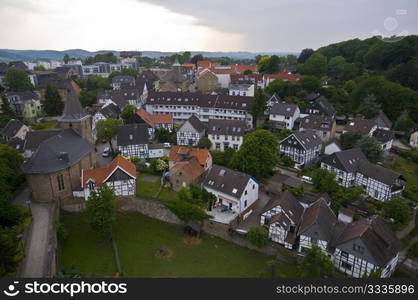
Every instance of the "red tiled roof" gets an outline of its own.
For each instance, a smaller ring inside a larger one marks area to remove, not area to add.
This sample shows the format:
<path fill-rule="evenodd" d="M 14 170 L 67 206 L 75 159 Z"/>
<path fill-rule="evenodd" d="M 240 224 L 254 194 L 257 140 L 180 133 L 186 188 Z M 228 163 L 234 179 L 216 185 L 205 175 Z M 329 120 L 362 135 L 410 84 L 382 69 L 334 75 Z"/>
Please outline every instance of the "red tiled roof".
<path fill-rule="evenodd" d="M 281 73 L 271 74 L 264 74 L 264 77 L 272 79 L 280 79 L 286 81 L 290 81 L 292 82 L 297 81 L 301 78 L 304 77 L 300 74 L 294 74 L 286 72 L 279 72 Z"/>
<path fill-rule="evenodd" d="M 89 179 L 93 179 L 96 186 L 101 185 L 107 178 L 111 174 L 115 171 L 118 167 L 131 176 L 136 178 L 136 166 L 132 163 L 123 157 L 122 156 L 118 156 L 111 162 L 109 166 L 104 168 L 84 169 L 82 171 L 82 182 L 83 188 L 87 188 L 87 183 Z"/>
<path fill-rule="evenodd" d="M 137 111 L 137 115 L 141 117 L 146 123 L 152 127 L 153 127 L 158 124 L 172 124 L 173 120 L 172 115 L 168 114 L 162 114 L 154 115 L 141 108 Z"/>
<path fill-rule="evenodd" d="M 180 160 L 182 159 L 181 155 L 187 155 L 192 156 L 197 158 L 200 164 L 201 165 L 205 165 L 205 164 L 208 159 L 210 155 L 209 151 L 205 149 L 190 148 L 186 147 L 176 146 L 172 146 L 169 153 L 168 159 L 171 161 L 175 161 Z"/>
<path fill-rule="evenodd" d="M 186 161 L 182 161 L 178 162 L 171 168 L 172 172 L 175 170 L 181 170 L 185 176 L 186 176 L 190 179 L 188 180 L 193 180 L 200 176 L 204 171 L 204 169 L 199 163 L 196 157 L 194 157 L 191 159 Z"/>
<path fill-rule="evenodd" d="M 195 64 L 187 63 L 185 63 L 180 66 L 182 67 L 188 67 L 194 69 L 196 67 Z"/>
<path fill-rule="evenodd" d="M 208 68 L 215 67 L 220 65 L 220 63 L 208 61 L 209 60 L 201 60 L 203 61 L 198 61 L 197 63 L 197 67 L 200 68 Z"/>

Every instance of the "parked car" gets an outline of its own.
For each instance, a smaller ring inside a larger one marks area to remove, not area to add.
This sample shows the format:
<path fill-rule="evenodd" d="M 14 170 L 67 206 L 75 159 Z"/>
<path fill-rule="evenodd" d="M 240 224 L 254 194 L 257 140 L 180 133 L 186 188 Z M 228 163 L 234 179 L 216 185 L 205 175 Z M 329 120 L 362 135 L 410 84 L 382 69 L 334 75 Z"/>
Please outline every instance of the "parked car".
<path fill-rule="evenodd" d="M 314 183 L 313 182 L 312 178 L 307 176 L 302 176 L 301 178 L 303 182 L 310 184 Z"/>
<path fill-rule="evenodd" d="M 110 155 L 110 149 L 111 148 L 107 147 L 103 150 L 102 156 L 105 157 L 109 157 Z"/>

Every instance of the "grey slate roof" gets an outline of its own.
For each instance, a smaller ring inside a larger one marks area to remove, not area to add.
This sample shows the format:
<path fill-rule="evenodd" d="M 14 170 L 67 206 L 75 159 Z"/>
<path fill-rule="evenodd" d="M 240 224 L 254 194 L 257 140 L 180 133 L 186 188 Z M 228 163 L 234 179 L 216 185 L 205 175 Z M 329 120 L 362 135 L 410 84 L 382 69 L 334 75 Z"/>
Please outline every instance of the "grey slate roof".
<path fill-rule="evenodd" d="M 22 167 L 25 174 L 46 174 L 56 172 L 67 168 L 73 165 L 83 158 L 84 156 L 93 151 L 93 146 L 79 135 L 72 129 L 61 130 L 57 135 L 51 137 L 43 141 L 30 159 L 25 162 Z M 68 161 L 65 160 L 62 155 L 64 153 L 68 153 Z"/>
<path fill-rule="evenodd" d="M 269 113 L 275 115 L 282 115 L 287 117 L 291 117 L 294 116 L 295 113 L 298 107 L 298 106 L 294 104 L 280 103 L 275 103 L 272 107 Z"/>
<path fill-rule="evenodd" d="M 41 143 L 46 140 L 52 137 L 61 133 L 61 129 L 52 129 L 54 130 L 40 131 L 30 131 L 27 133 L 24 148 L 25 152 L 27 150 L 32 151 L 36 151 Z"/>
<path fill-rule="evenodd" d="M 392 123 L 386 115 L 381 109 L 378 114 L 374 119 L 378 127 L 389 128 L 389 130 L 392 126 Z"/>
<path fill-rule="evenodd" d="M 282 209 L 286 212 L 295 224 L 299 224 L 304 210 L 303 206 L 299 202 L 292 193 L 288 191 L 284 191 L 270 200 L 264 208 L 263 207 L 262 213 L 266 212 L 280 205 Z"/>
<path fill-rule="evenodd" d="M 20 101 L 35 100 L 39 100 L 39 96 L 34 92 L 30 91 L 26 91 L 18 92 L 10 91 L 6 93 L 6 97 L 14 97 L 18 98 Z"/>
<path fill-rule="evenodd" d="M 361 160 L 367 160 L 366 156 L 363 153 L 359 148 L 353 148 L 355 149 L 350 149 L 334 153 L 326 157 L 321 161 L 326 164 L 332 166 L 340 170 L 351 173 L 355 172 L 357 169 L 357 162 Z"/>
<path fill-rule="evenodd" d="M 392 131 L 378 128 L 373 133 L 373 137 L 375 137 L 379 143 L 386 143 L 394 139 L 394 134 Z"/>
<path fill-rule="evenodd" d="M 127 75 L 117 75 L 112 78 L 112 83 L 120 83 L 131 84 L 135 82 L 135 78 L 133 76 Z"/>
<path fill-rule="evenodd" d="M 222 166 L 217 165 L 213 165 L 203 183 L 203 186 L 218 191 L 236 198 L 240 199 L 251 177 L 250 175 L 240 172 L 226 168 Z"/>
<path fill-rule="evenodd" d="M 308 233 L 308 229 L 313 226 L 316 225 L 319 230 L 317 238 L 319 237 L 323 240 L 330 241 L 332 237 L 334 226 L 336 223 L 337 219 L 335 215 L 328 205 L 326 199 L 320 198 L 306 209 L 303 214 L 301 224 L 299 228 L 299 234 L 304 234 L 308 236 L 315 237 L 312 233 Z"/>
<path fill-rule="evenodd" d="M 331 131 L 333 127 L 334 119 L 333 117 L 320 115 L 310 115 L 300 119 L 300 126 L 298 127 L 305 129 L 311 129 L 323 131 Z"/>
<path fill-rule="evenodd" d="M 1 133 L 2 136 L 9 138 L 9 139 L 14 137 L 17 133 L 24 125 L 20 120 L 14 119 L 10 119 L 12 120 L 9 120 L 5 127 L 3 129 Z"/>
<path fill-rule="evenodd" d="M 369 219 L 361 219 L 346 226 L 335 242 L 335 247 L 353 241 L 358 238 L 362 240 L 364 244 L 377 263 L 381 267 L 385 267 L 390 260 L 396 256 L 400 248 L 400 243 L 394 232 L 390 230 L 384 222 L 379 216 L 375 215 Z M 359 252 L 354 254 L 358 256 Z"/>
<path fill-rule="evenodd" d="M 208 134 L 224 135 L 239 136 L 244 136 L 246 127 L 246 122 L 242 120 L 228 120 L 214 119 L 210 119 L 208 123 Z"/>
<path fill-rule="evenodd" d="M 200 133 L 201 132 L 205 130 L 205 127 L 203 123 L 194 115 L 190 116 L 192 117 L 189 117 L 188 121 L 196 131 Z"/>
<path fill-rule="evenodd" d="M 311 130 L 305 130 L 307 131 L 303 131 L 297 132 L 293 134 L 296 138 L 302 145 L 305 149 L 312 149 L 322 144 L 322 142 L 320 138 L 316 135 L 315 131 Z"/>
<path fill-rule="evenodd" d="M 149 136 L 148 125 L 143 123 L 139 124 L 135 123 L 136 124 L 123 125 L 118 127 L 117 138 L 117 145 L 120 146 L 136 145 L 145 144 L 149 144 Z"/>
<path fill-rule="evenodd" d="M 120 114 L 121 112 L 120 108 L 116 105 L 112 103 L 109 104 L 99 110 L 100 113 L 107 118 L 119 119 Z"/>
<path fill-rule="evenodd" d="M 60 121 L 78 121 L 88 117 L 81 105 L 77 95 L 73 88 L 72 87 L 69 91 L 65 104 L 63 114 L 60 119 Z"/>
<path fill-rule="evenodd" d="M 383 167 L 369 162 L 364 160 L 360 160 L 358 163 L 358 171 L 365 176 L 372 178 L 388 185 L 392 185 L 395 183 L 396 179 L 400 178 L 403 179 L 402 175 L 401 175 Z"/>
<path fill-rule="evenodd" d="M 348 132 L 359 132 L 366 135 L 369 134 L 372 129 L 376 124 L 374 120 L 363 119 L 359 118 L 355 118 L 347 123 L 344 128 L 343 132 L 347 131 Z"/>
<path fill-rule="evenodd" d="M 336 111 L 328 99 L 323 96 L 321 96 L 314 100 L 314 101 L 323 111 L 326 115 L 330 116 L 334 116 L 336 113 Z"/>

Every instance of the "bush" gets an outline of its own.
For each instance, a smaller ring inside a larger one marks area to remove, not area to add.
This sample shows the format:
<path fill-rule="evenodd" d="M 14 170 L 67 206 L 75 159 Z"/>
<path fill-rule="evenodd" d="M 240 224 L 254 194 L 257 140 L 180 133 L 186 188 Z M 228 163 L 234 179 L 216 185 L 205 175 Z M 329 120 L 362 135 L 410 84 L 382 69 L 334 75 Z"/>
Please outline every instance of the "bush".
<path fill-rule="evenodd" d="M 183 221 L 187 222 L 188 221 L 202 221 L 211 217 L 210 215 L 206 214 L 206 212 L 198 206 L 194 204 L 187 202 L 183 200 L 175 200 L 177 201 L 167 202 L 163 204 L 170 209 L 177 217 Z"/>
<path fill-rule="evenodd" d="M 283 156 L 282 156 L 280 160 L 283 165 L 289 167 L 292 165 L 292 160 L 289 156 L 285 155 Z"/>
<path fill-rule="evenodd" d="M 408 251 L 408 256 L 414 259 L 418 259 L 418 242 L 414 242 L 414 243 Z"/>
<path fill-rule="evenodd" d="M 391 218 L 395 220 L 395 222 L 402 224 L 406 223 L 409 220 L 410 216 L 410 208 L 408 204 L 403 198 L 397 197 L 396 197 L 384 203 L 383 208 L 383 212 L 386 217 Z"/>
<path fill-rule="evenodd" d="M 264 227 L 260 226 L 252 226 L 254 227 L 250 227 L 249 232 L 248 230 L 247 238 L 251 244 L 255 245 L 257 247 L 262 247 L 266 245 L 268 241 L 268 235 L 267 231 Z"/>

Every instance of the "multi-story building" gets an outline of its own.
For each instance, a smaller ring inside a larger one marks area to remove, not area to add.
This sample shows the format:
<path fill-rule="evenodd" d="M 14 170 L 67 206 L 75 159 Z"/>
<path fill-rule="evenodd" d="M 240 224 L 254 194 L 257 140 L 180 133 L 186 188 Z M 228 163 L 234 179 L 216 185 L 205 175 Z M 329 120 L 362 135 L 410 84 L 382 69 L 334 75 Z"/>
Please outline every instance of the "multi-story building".
<path fill-rule="evenodd" d="M 147 124 L 131 124 L 127 125 L 123 125 L 118 127 L 117 138 L 117 147 L 122 156 L 126 157 L 149 158 L 149 145 L 150 137 L 148 128 Z"/>
<path fill-rule="evenodd" d="M 135 79 L 133 76 L 125 75 L 117 75 L 112 78 L 112 82 L 111 85 L 114 90 L 118 90 L 122 88 L 120 87 L 134 87 L 135 85 Z"/>
<path fill-rule="evenodd" d="M 29 127 L 24 124 L 19 120 L 14 119 L 10 119 L 7 123 L 1 132 L 1 136 L 5 141 L 9 141 L 13 139 L 14 138 L 19 138 L 20 140 L 24 140 L 26 136 L 26 134 L 30 131 Z"/>
<path fill-rule="evenodd" d="M 205 127 L 203 123 L 193 114 L 177 131 L 177 144 L 183 146 L 197 146 L 199 141 L 205 134 Z"/>
<path fill-rule="evenodd" d="M 245 121 L 239 120 L 224 120 L 210 119 L 208 125 L 208 137 L 211 142 L 211 150 L 218 150 L 223 151 L 228 148 L 231 148 L 235 150 L 238 150 L 242 144 L 246 130 L 247 126 Z"/>
<path fill-rule="evenodd" d="M 333 106 L 326 97 L 320 95 L 320 94 L 313 93 L 306 96 L 306 100 L 308 101 L 308 104 L 306 108 L 301 112 L 301 116 L 304 117 L 308 115 L 316 114 L 317 115 L 324 115 L 332 117 L 336 117 L 335 116 L 337 112 Z"/>
<path fill-rule="evenodd" d="M 298 106 L 294 104 L 289 104 L 281 102 L 279 103 L 275 103 L 272 107 L 269 112 L 269 121 L 275 128 L 279 128 L 292 130 L 294 126 L 295 122 L 300 116 L 300 111 Z"/>
<path fill-rule="evenodd" d="M 199 73 L 197 79 L 197 83 L 196 81 L 198 91 L 204 93 L 211 93 L 216 90 L 220 88 L 220 84 L 219 84 L 217 76 L 212 72 L 208 69 L 205 69 Z"/>
<path fill-rule="evenodd" d="M 291 134 L 280 143 L 279 150 L 280 155 L 284 155 L 288 156 L 295 162 L 295 166 L 298 167 L 306 166 L 316 161 L 319 157 L 322 151 L 323 144 L 320 138 L 316 135 L 315 131 L 311 130 L 303 131 Z"/>
<path fill-rule="evenodd" d="M 95 140 L 97 135 L 96 128 L 97 122 L 101 120 L 105 120 L 110 118 L 118 120 L 120 117 L 121 110 L 118 106 L 112 103 L 110 103 L 104 106 L 95 113 L 92 118 L 92 130 L 94 138 Z"/>
<path fill-rule="evenodd" d="M 390 170 L 378 165 L 370 163 L 360 149 L 350 149 L 343 151 L 334 153 L 331 155 L 324 158 L 321 162 L 321 168 L 336 173 L 336 179 L 339 185 L 346 187 L 357 185 L 363 187 L 365 193 L 371 197 L 381 201 L 388 201 L 391 197 L 402 194 L 405 184 L 405 180 L 403 176 Z"/>
<path fill-rule="evenodd" d="M 171 114 L 175 122 L 182 123 L 194 114 L 200 121 L 207 122 L 212 119 L 245 120 L 248 125 L 252 128 L 253 118 L 250 112 L 254 99 L 253 97 L 243 96 L 215 95 L 210 95 L 198 93 L 180 92 L 176 93 L 168 92 L 150 92 L 146 101 L 146 110 L 153 114 Z"/>
<path fill-rule="evenodd" d="M 251 81 L 241 82 L 231 82 L 229 85 L 229 95 L 236 96 L 254 96 L 255 90 L 255 85 Z"/>
<path fill-rule="evenodd" d="M 336 122 L 334 118 L 329 116 L 321 115 L 310 115 L 300 119 L 299 129 L 302 131 L 309 129 L 314 130 L 319 138 L 325 143 L 327 143 L 333 139 L 334 139 L 336 131 Z"/>
<path fill-rule="evenodd" d="M 130 63 L 123 63 L 115 64 L 103 62 L 97 62 L 97 63 L 90 65 L 84 65 L 80 66 L 81 70 L 80 74 L 84 77 L 89 77 L 87 76 L 95 75 L 104 77 L 108 77 L 110 73 L 117 71 L 120 71 L 124 69 L 130 69 L 128 68 L 136 69 L 138 65 L 134 62 Z"/>
<path fill-rule="evenodd" d="M 41 103 L 39 97 L 36 93 L 29 91 L 23 92 L 6 92 L 6 98 L 11 108 L 15 113 L 17 117 L 21 119 L 27 123 L 35 123 L 38 118 L 42 116 L 42 108 Z"/>

